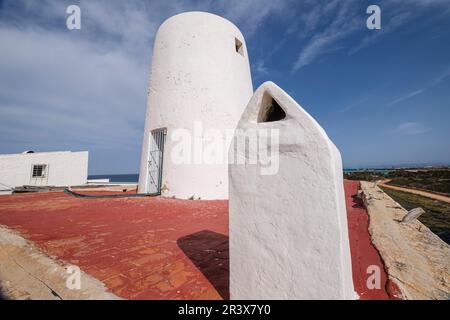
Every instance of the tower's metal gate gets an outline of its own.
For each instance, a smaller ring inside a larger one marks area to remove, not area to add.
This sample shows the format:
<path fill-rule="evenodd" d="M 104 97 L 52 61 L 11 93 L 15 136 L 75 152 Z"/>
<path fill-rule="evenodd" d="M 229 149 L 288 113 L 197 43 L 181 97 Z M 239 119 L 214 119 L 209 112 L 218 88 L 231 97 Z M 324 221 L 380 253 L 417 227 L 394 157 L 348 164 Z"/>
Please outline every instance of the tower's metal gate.
<path fill-rule="evenodd" d="M 148 169 L 148 180 L 147 193 L 161 193 L 162 175 L 163 165 L 164 147 L 167 130 L 166 128 L 162 128 L 151 131 L 150 144 L 149 148 Z"/>

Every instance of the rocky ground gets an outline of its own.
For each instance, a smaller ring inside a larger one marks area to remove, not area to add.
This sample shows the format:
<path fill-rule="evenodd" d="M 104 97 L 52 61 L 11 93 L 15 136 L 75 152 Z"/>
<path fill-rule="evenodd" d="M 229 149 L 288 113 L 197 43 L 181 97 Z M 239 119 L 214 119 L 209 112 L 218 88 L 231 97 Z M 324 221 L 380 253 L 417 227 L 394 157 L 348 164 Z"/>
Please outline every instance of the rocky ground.
<path fill-rule="evenodd" d="M 369 231 L 371 235 L 373 243 L 384 261 L 390 280 L 397 284 L 406 299 L 439 299 L 446 300 L 450 299 L 450 246 L 442 240 L 419 221 L 415 220 L 408 223 L 401 223 L 401 219 L 406 215 L 407 211 L 385 193 L 373 182 L 361 182 L 362 196 L 370 217 Z"/>
<path fill-rule="evenodd" d="M 67 269 L 69 266 L 58 263 L 58 261 L 49 257 L 19 235 L 11 230 L 7 228 L 0 226 L 0 299 L 29 300 L 39 299 L 52 300 L 81 299 L 117 299 L 117 296 L 109 292 L 103 284 L 94 278 L 80 271 L 80 289 L 76 288 L 77 283 L 75 279 L 69 277 L 76 273 L 68 273 Z"/>

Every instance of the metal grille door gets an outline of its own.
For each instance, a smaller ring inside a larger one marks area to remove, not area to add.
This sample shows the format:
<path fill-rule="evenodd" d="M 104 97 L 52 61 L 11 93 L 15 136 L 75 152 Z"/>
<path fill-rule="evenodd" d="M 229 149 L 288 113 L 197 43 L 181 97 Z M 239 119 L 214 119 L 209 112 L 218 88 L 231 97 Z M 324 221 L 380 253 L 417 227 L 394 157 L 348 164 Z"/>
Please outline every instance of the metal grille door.
<path fill-rule="evenodd" d="M 148 184 L 147 193 L 161 193 L 162 176 L 163 162 L 164 148 L 166 133 L 166 128 L 162 129 L 158 129 L 151 132 L 149 152 L 148 169 Z"/>

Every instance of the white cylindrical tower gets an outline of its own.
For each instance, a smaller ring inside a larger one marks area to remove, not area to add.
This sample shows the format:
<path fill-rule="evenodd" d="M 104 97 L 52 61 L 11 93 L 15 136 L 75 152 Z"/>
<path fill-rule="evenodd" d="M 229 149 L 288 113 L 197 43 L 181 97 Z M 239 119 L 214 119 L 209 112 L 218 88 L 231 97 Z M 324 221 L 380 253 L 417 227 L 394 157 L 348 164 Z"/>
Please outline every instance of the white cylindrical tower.
<path fill-rule="evenodd" d="M 253 92 L 248 53 L 243 35 L 235 25 L 223 18 L 213 14 L 202 12 L 188 12 L 173 16 L 162 24 L 156 34 L 153 52 L 141 162 L 139 188 L 139 193 L 152 193 L 160 191 L 162 195 L 179 198 L 228 199 L 228 174 L 227 153 L 233 132 Z"/>

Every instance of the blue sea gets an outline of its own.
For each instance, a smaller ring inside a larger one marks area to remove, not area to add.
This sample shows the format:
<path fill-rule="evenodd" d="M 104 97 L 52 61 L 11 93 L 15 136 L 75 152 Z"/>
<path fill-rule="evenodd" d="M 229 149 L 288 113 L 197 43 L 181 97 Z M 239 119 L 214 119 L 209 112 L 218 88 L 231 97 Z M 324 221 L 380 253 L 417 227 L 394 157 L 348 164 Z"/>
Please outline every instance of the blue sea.
<path fill-rule="evenodd" d="M 385 175 L 390 174 L 388 173 L 393 170 L 388 169 L 344 169 L 344 173 L 361 172 L 367 171 L 370 172 L 374 172 Z"/>
<path fill-rule="evenodd" d="M 90 175 L 89 174 L 88 179 L 110 179 L 110 182 L 121 183 L 137 183 L 139 178 L 139 174 L 110 174 L 108 175 Z"/>
<path fill-rule="evenodd" d="M 110 179 L 110 182 L 119 183 L 137 183 L 139 179 L 139 174 L 107 174 L 105 175 L 90 175 L 89 174 L 88 179 Z M 355 172 L 366 171 L 369 169 L 344 169 L 344 172 L 346 173 Z M 386 169 L 371 169 L 368 171 L 377 171 L 382 174 L 386 174 L 390 171 Z"/>

